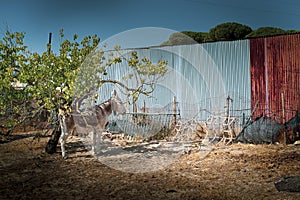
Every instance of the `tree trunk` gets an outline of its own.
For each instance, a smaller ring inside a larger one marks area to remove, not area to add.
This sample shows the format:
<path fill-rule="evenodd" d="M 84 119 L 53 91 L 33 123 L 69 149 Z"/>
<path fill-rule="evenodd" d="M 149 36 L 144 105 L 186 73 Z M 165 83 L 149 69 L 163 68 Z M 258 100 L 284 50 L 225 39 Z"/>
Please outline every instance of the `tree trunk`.
<path fill-rule="evenodd" d="M 45 149 L 46 153 L 51 154 L 55 153 L 61 133 L 61 129 L 59 125 L 56 125 L 52 133 L 52 137 L 49 140 L 47 144 Z"/>

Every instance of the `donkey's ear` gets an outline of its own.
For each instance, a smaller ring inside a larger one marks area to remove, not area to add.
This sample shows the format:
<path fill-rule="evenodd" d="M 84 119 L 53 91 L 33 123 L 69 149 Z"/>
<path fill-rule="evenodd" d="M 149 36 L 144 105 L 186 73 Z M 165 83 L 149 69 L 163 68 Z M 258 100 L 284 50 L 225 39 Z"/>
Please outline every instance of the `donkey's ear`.
<path fill-rule="evenodd" d="M 114 89 L 112 93 L 112 97 L 117 97 L 117 91 Z"/>

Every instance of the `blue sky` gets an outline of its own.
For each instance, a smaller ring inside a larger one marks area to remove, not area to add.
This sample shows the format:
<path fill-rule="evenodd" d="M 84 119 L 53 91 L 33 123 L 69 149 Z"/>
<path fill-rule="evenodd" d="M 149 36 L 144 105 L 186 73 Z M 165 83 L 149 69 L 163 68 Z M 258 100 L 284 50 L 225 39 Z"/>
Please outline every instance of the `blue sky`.
<path fill-rule="evenodd" d="M 53 49 L 57 48 L 59 29 L 63 28 L 67 37 L 71 39 L 73 34 L 77 33 L 80 38 L 87 35 L 96 34 L 100 37 L 102 41 L 122 32 L 132 29 L 146 27 L 159 27 L 179 31 L 187 30 L 208 32 L 210 28 L 225 22 L 236 22 L 247 25 L 254 29 L 265 26 L 278 27 L 287 30 L 300 30 L 300 0 L 204 0 L 101 0 L 97 1 L 93 0 L 0 0 L 0 37 L 2 37 L 6 30 L 15 31 L 26 31 L 25 43 L 31 51 L 37 52 L 41 52 L 45 51 L 49 32 L 53 33 Z M 158 38 L 156 42 L 145 43 L 144 45 L 157 45 L 161 43 L 164 38 Z"/>

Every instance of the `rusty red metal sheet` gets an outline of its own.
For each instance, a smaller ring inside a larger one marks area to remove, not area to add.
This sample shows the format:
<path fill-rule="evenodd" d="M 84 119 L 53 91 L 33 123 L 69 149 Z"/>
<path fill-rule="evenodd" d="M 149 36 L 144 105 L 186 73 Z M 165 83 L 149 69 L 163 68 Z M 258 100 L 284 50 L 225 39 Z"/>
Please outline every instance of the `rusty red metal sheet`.
<path fill-rule="evenodd" d="M 253 117 L 257 117 L 262 114 L 274 118 L 276 121 L 281 122 L 287 121 L 293 117 L 298 109 L 300 111 L 300 34 L 293 34 L 291 35 L 286 35 L 262 38 L 250 39 L 250 62 L 251 84 L 251 107 L 253 109 L 257 101 L 259 102 Z M 285 112 L 283 114 L 283 107 Z"/>

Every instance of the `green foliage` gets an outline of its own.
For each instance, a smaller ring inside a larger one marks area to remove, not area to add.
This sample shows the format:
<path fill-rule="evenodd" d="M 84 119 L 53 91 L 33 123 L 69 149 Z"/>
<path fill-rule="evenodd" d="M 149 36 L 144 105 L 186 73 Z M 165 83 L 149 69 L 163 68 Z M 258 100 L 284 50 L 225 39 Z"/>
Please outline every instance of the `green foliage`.
<path fill-rule="evenodd" d="M 155 81 L 166 73 L 167 69 L 167 62 L 163 61 L 154 64 L 146 58 L 140 59 L 136 52 L 133 52 L 129 58 L 122 57 L 120 53 L 120 47 L 115 47 L 115 52 L 111 54 L 107 53 L 102 49 L 96 49 L 101 39 L 96 35 L 84 37 L 80 42 L 76 33 L 71 40 L 65 38 L 63 29 L 59 33 L 61 43 L 57 54 L 49 51 L 40 54 L 27 51 L 27 47 L 22 44 L 26 33 L 14 33 L 6 32 L 5 36 L 0 40 L 0 89 L 1 93 L 0 106 L 1 127 L 6 126 L 13 126 L 22 120 L 18 116 L 26 115 L 30 112 L 35 113 L 33 111 L 23 108 L 29 104 L 34 104 L 35 109 L 43 108 L 48 110 L 49 112 L 61 110 L 67 112 L 71 111 L 71 105 L 74 98 L 80 98 L 86 94 L 94 96 L 98 88 L 105 83 L 110 83 L 117 84 L 129 91 L 129 95 L 132 95 L 136 101 L 140 94 L 148 95 L 153 92 Z M 132 68 L 133 74 L 123 78 L 130 79 L 135 79 L 138 84 L 136 88 L 130 88 L 117 80 L 104 79 L 109 67 L 125 62 Z M 13 83 L 23 83 L 21 88 L 15 87 Z M 11 116 L 11 119 L 3 121 L 7 116 Z"/>
<path fill-rule="evenodd" d="M 0 41 L 0 94 L 1 95 L 0 102 L 0 113 L 1 121 L 6 123 L 10 126 L 14 125 L 13 118 L 18 117 L 21 111 L 22 107 L 24 107 L 27 101 L 28 97 L 28 93 L 20 88 L 17 87 L 20 85 L 16 78 L 19 76 L 19 71 L 22 67 L 26 67 L 28 64 L 28 55 L 30 54 L 25 45 L 24 47 L 23 41 L 25 34 L 24 32 L 18 32 L 12 33 L 7 30 L 5 34 Z M 5 119 L 1 117 L 5 115 Z"/>
<path fill-rule="evenodd" d="M 287 34 L 300 33 L 300 31 L 294 30 L 289 30 L 285 31 L 281 29 L 272 27 L 262 27 L 256 30 L 252 31 L 252 29 L 248 26 L 233 22 L 224 23 L 220 24 L 213 28 L 208 32 L 199 32 L 187 31 L 177 32 L 170 35 L 169 39 L 161 44 L 161 46 L 174 45 L 182 45 L 199 43 L 208 42 L 218 41 L 231 40 L 235 40 L 248 38 L 259 37 L 269 36 L 283 34 Z"/>
<path fill-rule="evenodd" d="M 284 32 L 287 34 L 293 34 L 300 33 L 300 30 L 288 30 Z"/>
<path fill-rule="evenodd" d="M 194 39 L 187 35 L 180 32 L 176 32 L 176 33 L 171 34 L 168 41 L 164 42 L 161 44 L 162 46 L 173 45 L 180 45 L 191 44 L 195 44 L 197 43 Z"/>
<path fill-rule="evenodd" d="M 21 68 L 21 72 L 19 78 L 20 81 L 27 84 L 26 91 L 31 94 L 32 99 L 36 100 L 37 106 L 44 106 L 47 110 L 52 110 L 64 104 L 64 108 L 71 104 L 73 91 L 73 84 L 78 71 L 85 58 L 98 44 L 100 40 L 96 35 L 92 36 L 88 36 L 84 38 L 79 43 L 77 34 L 74 36 L 72 41 L 64 38 L 63 30 L 60 30 L 60 38 L 61 42 L 58 56 L 52 52 L 45 52 L 40 55 L 36 53 L 29 57 L 29 64 Z"/>
<path fill-rule="evenodd" d="M 161 46 L 174 45 L 181 45 L 194 44 L 206 42 L 211 40 L 210 39 L 208 33 L 202 32 L 185 31 L 181 32 L 177 32 L 170 35 L 169 39 L 161 44 Z"/>
<path fill-rule="evenodd" d="M 253 31 L 245 37 L 248 38 L 259 37 L 270 36 L 284 34 L 289 33 L 283 30 L 283 29 L 272 27 L 260 27 L 262 28 L 258 28 L 258 29 Z"/>
<path fill-rule="evenodd" d="M 233 22 L 227 22 L 229 23 L 224 23 L 220 24 L 215 27 L 211 29 L 210 28 L 209 34 L 210 38 L 214 41 L 231 40 L 235 40 L 242 39 L 247 35 L 252 32 L 252 29 L 248 26 Z"/>
<path fill-rule="evenodd" d="M 188 36 L 198 43 L 201 43 L 206 42 L 210 40 L 209 35 L 208 33 L 204 32 L 200 32 L 186 31 L 182 31 L 184 32 L 180 32 Z"/>

